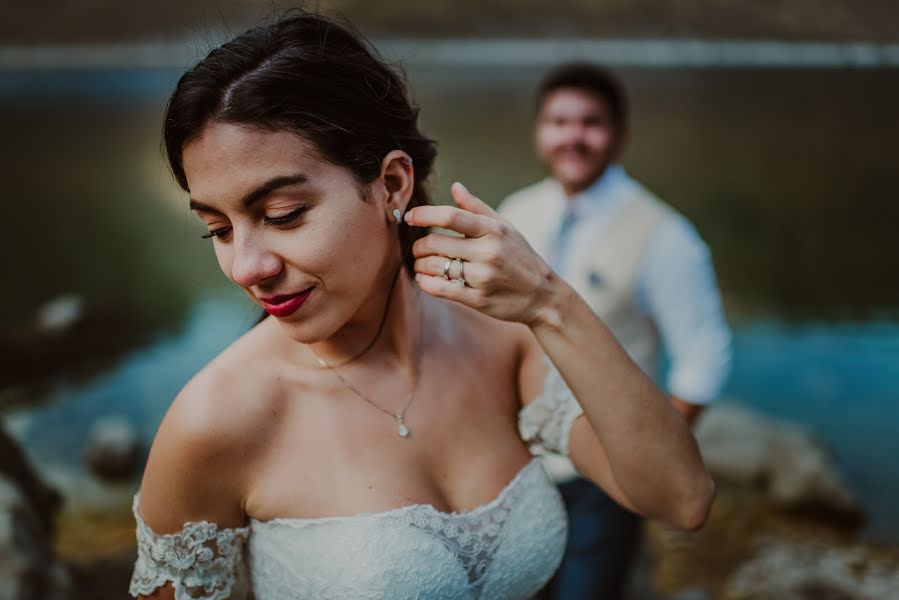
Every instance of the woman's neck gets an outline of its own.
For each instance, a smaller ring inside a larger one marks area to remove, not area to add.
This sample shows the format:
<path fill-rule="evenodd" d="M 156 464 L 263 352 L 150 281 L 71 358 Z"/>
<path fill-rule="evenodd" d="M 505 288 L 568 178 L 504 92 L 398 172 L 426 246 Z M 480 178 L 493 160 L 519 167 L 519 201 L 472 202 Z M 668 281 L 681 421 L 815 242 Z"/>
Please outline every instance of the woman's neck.
<path fill-rule="evenodd" d="M 383 293 L 377 294 L 359 312 L 356 317 L 328 339 L 309 345 L 315 355 L 331 366 L 347 365 L 351 363 L 384 360 L 411 372 L 414 368 L 419 349 L 421 332 L 424 322 L 422 317 L 423 299 L 416 285 L 402 267 L 391 282 L 392 289 L 385 289 Z"/>

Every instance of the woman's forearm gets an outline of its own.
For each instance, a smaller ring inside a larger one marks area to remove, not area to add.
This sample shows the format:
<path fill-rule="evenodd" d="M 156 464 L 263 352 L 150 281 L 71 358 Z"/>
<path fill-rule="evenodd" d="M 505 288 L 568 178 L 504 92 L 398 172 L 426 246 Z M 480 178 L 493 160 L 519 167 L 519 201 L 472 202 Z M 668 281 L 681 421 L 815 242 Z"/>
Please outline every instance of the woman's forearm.
<path fill-rule="evenodd" d="M 460 184 L 453 184 L 451 191 L 457 206 L 418 206 L 406 213 L 405 220 L 412 226 L 451 229 L 463 237 L 432 233 L 416 241 L 413 247 L 418 284 L 423 292 L 470 306 L 494 318 L 527 324 L 578 399 L 603 450 L 616 484 L 640 512 L 682 528 L 698 528 L 708 511 L 714 487 L 703 464 L 695 442 L 683 418 L 673 408 L 666 397 L 630 359 L 608 329 L 577 294 L 553 272 L 515 229 Z M 453 259 L 466 262 L 464 286 L 446 280 Z"/>
<path fill-rule="evenodd" d="M 645 514 L 682 528 L 695 529 L 704 521 L 714 493 L 714 486 L 702 461 L 695 441 L 684 419 L 672 406 L 669 399 L 629 357 L 610 331 L 573 289 L 553 273 L 548 272 L 536 319 L 529 325 L 545 352 L 551 359 L 582 406 L 586 416 L 604 450 L 615 480 L 634 505 Z"/>

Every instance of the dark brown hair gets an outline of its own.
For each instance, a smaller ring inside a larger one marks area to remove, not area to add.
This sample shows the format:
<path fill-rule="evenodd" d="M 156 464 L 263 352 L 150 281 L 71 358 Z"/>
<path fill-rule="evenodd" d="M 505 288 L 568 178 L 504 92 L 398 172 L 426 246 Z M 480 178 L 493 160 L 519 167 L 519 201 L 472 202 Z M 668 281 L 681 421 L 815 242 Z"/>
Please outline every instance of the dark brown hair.
<path fill-rule="evenodd" d="M 616 76 L 606 69 L 597 65 L 588 63 L 567 63 L 553 69 L 545 75 L 538 86 L 536 101 L 537 112 L 539 113 L 547 96 L 558 89 L 571 88 L 585 91 L 605 100 L 617 135 L 625 134 L 628 124 L 628 102 L 624 88 Z"/>
<path fill-rule="evenodd" d="M 432 169 L 436 154 L 436 143 L 419 132 L 417 123 L 419 110 L 409 102 L 403 77 L 388 66 L 359 34 L 320 15 L 293 10 L 273 23 L 251 29 L 213 50 L 181 77 L 166 107 L 163 136 L 168 161 L 175 178 L 184 191 L 189 191 L 182 161 L 182 149 L 212 122 L 242 124 L 273 131 L 288 130 L 311 142 L 326 160 L 349 169 L 361 184 L 372 183 L 380 174 L 382 158 L 393 149 L 404 150 L 413 160 L 415 179 L 410 207 L 429 203 L 425 182 Z M 400 223 L 398 236 L 403 258 L 411 275 L 414 259 L 410 249 L 415 240 L 426 234 L 427 230 Z"/>

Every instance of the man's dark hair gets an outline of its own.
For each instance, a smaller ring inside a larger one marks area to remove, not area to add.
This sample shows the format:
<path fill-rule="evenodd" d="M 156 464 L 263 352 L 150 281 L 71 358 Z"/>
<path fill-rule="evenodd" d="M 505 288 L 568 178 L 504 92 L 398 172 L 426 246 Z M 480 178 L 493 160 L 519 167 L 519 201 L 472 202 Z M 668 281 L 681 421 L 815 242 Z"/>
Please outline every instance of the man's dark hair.
<path fill-rule="evenodd" d="M 253 28 L 215 49 L 181 77 L 167 105 L 164 121 L 163 137 L 169 165 L 180 187 L 189 192 L 182 154 L 185 145 L 199 136 L 212 123 L 240 124 L 272 131 L 290 131 L 310 141 L 326 160 L 349 169 L 360 184 L 370 183 L 379 176 L 383 157 L 392 150 L 404 150 L 414 163 L 414 192 L 407 208 L 429 203 L 426 182 L 436 158 L 436 144 L 418 129 L 418 108 L 409 102 L 403 77 L 383 61 L 360 35 L 321 15 L 294 10 L 270 25 Z M 426 234 L 428 229 L 398 224 L 399 244 L 410 274 L 414 273 L 411 247 L 415 240 Z"/>
<path fill-rule="evenodd" d="M 618 134 L 626 132 L 628 123 L 628 110 L 626 93 L 621 83 L 610 71 L 597 65 L 588 63 L 567 63 L 553 69 L 544 76 L 537 89 L 536 105 L 538 114 L 548 95 L 559 89 L 575 89 L 584 91 L 604 99 L 608 106 L 613 125 Z"/>

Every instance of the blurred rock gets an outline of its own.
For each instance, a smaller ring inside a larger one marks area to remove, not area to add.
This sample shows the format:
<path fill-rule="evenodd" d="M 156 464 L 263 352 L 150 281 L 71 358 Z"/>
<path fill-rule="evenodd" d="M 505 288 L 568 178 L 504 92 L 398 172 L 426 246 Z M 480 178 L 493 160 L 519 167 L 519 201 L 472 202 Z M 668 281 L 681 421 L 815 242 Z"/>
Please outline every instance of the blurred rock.
<path fill-rule="evenodd" d="M 90 471 L 98 478 L 109 481 L 128 479 L 134 476 L 141 468 L 142 452 L 142 443 L 137 429 L 128 418 L 116 416 L 107 416 L 99 419 L 93 423 L 88 433 L 85 446 L 85 460 Z"/>
<path fill-rule="evenodd" d="M 39 523 L 47 537 L 52 537 L 54 533 L 54 518 L 62 503 L 62 498 L 56 490 L 44 483 L 27 459 L 23 451 L 7 432 L 4 426 L 0 426 L 0 477 L 4 477 L 15 486 Z"/>
<path fill-rule="evenodd" d="M 71 328 L 84 317 L 84 301 L 82 297 L 71 294 L 56 297 L 38 308 L 36 319 L 37 325 L 40 330 L 47 332 L 63 332 Z"/>
<path fill-rule="evenodd" d="M 703 416 L 696 428 L 696 435 L 706 464 L 715 478 L 720 478 L 738 485 L 763 487 L 769 474 L 771 458 L 768 443 L 771 425 L 756 414 L 747 410 L 731 406 L 724 405 L 711 407 Z"/>
<path fill-rule="evenodd" d="M 102 368 L 105 362 L 121 356 L 122 352 L 141 342 L 144 336 L 142 328 L 126 302 L 111 299 L 106 302 L 87 302 L 81 296 L 64 295 L 47 302 L 30 318 L 23 319 L 12 327 L 0 331 L 0 390 L 44 380 L 63 373 Z"/>
<path fill-rule="evenodd" d="M 4 429 L 0 426 L 0 600 L 61 600 L 69 597 L 70 582 L 67 572 L 57 560 L 53 553 L 54 520 L 61 504 L 61 498 L 57 492 L 42 482 L 20 448 Z"/>
<path fill-rule="evenodd" d="M 718 484 L 717 496 L 707 523 L 701 531 L 690 533 L 669 531 L 653 523 L 647 524 L 647 549 L 654 563 L 653 585 L 669 598 L 703 589 L 710 599 L 732 600 L 899 600 L 899 548 L 883 546 L 861 540 L 858 526 L 862 513 L 850 490 L 841 479 L 834 458 L 806 429 L 769 419 L 748 409 L 727 404 L 711 408 L 695 430 L 703 455 Z"/>
<path fill-rule="evenodd" d="M 696 434 L 704 459 L 714 477 L 733 484 L 761 489 L 786 509 L 836 516 L 846 523 L 857 524 L 862 520 L 862 511 L 854 495 L 842 479 L 829 452 L 804 429 L 767 418 L 746 408 L 729 405 L 720 405 L 709 410 L 697 427 Z"/>
<path fill-rule="evenodd" d="M 70 597 L 71 580 L 66 569 L 56 559 L 53 552 L 53 539 L 41 519 L 15 481 L 4 475 L 0 475 L 0 598 L 14 600 L 63 600 Z"/>
<path fill-rule="evenodd" d="M 819 509 L 826 513 L 837 513 L 849 519 L 861 520 L 862 510 L 857 500 L 839 475 L 831 455 L 807 433 L 800 429 L 780 425 L 768 438 L 772 467 L 767 488 L 773 499 L 786 506 L 802 510 L 807 513 Z"/>
<path fill-rule="evenodd" d="M 718 493 L 709 518 L 703 530 L 691 533 L 670 531 L 654 523 L 647 523 L 646 547 L 654 566 L 652 579 L 654 587 L 667 598 L 681 593 L 686 590 L 701 589 L 706 591 L 710 598 L 721 600 L 745 597 L 725 595 L 724 590 L 732 587 L 736 575 L 749 563 L 757 561 L 767 548 L 812 548 L 822 556 L 832 551 L 838 556 L 853 556 L 863 552 L 865 559 L 860 563 L 899 564 L 899 548 L 879 545 L 861 540 L 858 531 L 837 525 L 834 521 L 784 510 L 766 491 L 723 482 L 718 485 Z M 819 600 L 856 596 L 829 596 L 832 587 L 815 587 L 818 583 L 809 583 L 806 595 L 796 595 L 760 592 L 747 598 Z M 897 595 L 878 597 L 878 600 L 899 600 Z M 772 569 L 777 568 L 777 562 L 772 560 L 769 565 Z"/>
<path fill-rule="evenodd" d="M 795 544 L 769 538 L 760 544 L 756 556 L 744 563 L 726 584 L 723 595 L 726 600 L 767 600 L 772 598 L 787 600 L 883 600 L 899 598 L 899 565 L 896 561 L 877 558 L 867 549 L 860 546 L 845 548 L 829 548 L 811 544 Z"/>

